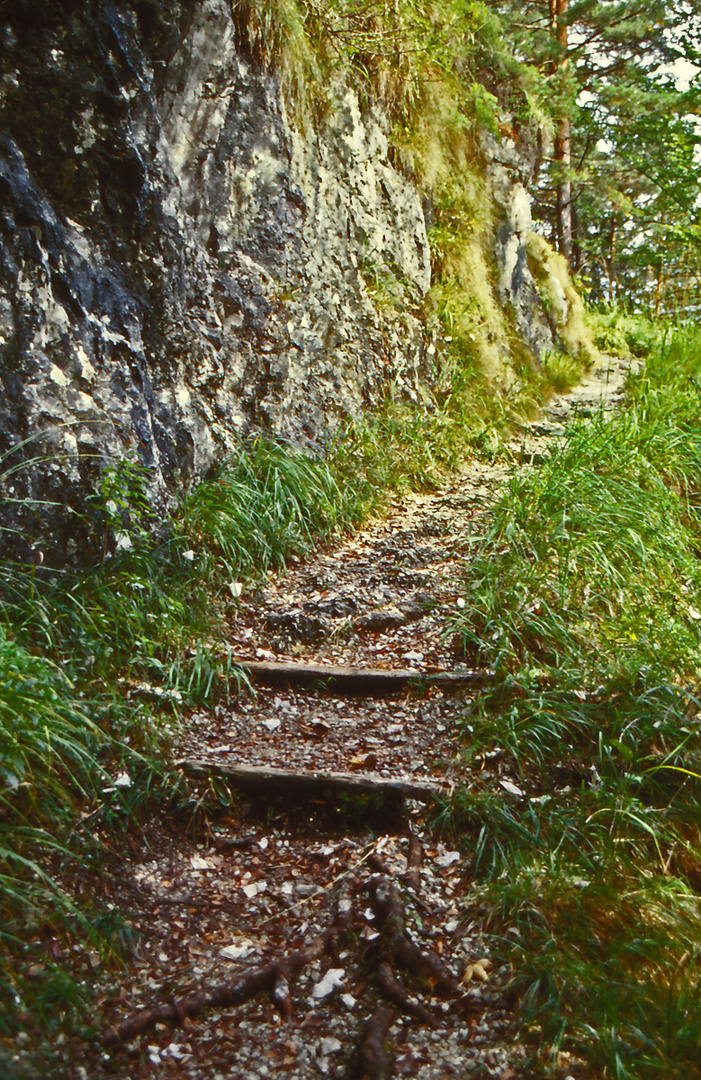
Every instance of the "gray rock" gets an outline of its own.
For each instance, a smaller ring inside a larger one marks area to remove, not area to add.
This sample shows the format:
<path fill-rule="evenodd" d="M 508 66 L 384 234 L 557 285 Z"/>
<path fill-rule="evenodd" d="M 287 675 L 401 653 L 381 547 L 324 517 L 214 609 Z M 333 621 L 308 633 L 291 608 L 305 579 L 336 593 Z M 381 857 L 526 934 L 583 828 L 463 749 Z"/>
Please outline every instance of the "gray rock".
<path fill-rule="evenodd" d="M 282 612 L 269 615 L 266 620 L 266 629 L 273 633 L 282 633 L 291 640 L 298 641 L 304 644 L 314 644 L 324 639 L 330 631 L 330 624 L 326 620 L 306 614 L 302 612 Z"/>
<path fill-rule="evenodd" d="M 316 602 L 306 602 L 305 609 L 335 618 L 342 618 L 351 616 L 357 611 L 358 603 L 351 597 L 341 596 L 337 596 Z"/>
<path fill-rule="evenodd" d="M 414 621 L 424 617 L 430 611 L 436 606 L 437 601 L 433 595 L 425 593 L 418 593 L 414 596 L 404 601 L 398 601 L 397 606 L 407 621 Z"/>
<path fill-rule="evenodd" d="M 381 610 L 374 610 L 360 616 L 354 620 L 354 626 L 357 630 L 367 632 L 383 632 L 401 627 L 407 622 L 407 618 L 401 611 Z"/>
<path fill-rule="evenodd" d="M 65 5 L 16 0 L 4 15 L 0 78 L 0 452 L 0 554 L 33 558 L 40 547 L 48 562 L 97 561 L 116 539 L 95 495 L 104 490 L 104 468 L 126 459 L 143 467 L 143 488 L 156 520 L 162 520 L 177 487 L 210 470 L 242 432 L 263 431 L 311 449 L 323 447 L 341 421 L 383 401 L 388 384 L 415 402 L 431 400 L 436 350 L 415 312 L 431 283 L 430 255 L 420 193 L 391 165 L 386 121 L 377 106 L 362 113 L 354 91 L 339 85 L 324 121 L 303 126 L 290 117 L 275 74 L 242 52 L 228 1 L 94 0 Z M 545 330 L 530 314 L 536 300 L 522 265 L 523 232 L 527 224 L 527 194 L 497 144 L 492 175 L 508 228 L 499 244 L 503 291 L 535 350 L 543 348 Z M 397 284 L 394 304 L 380 308 L 373 301 L 378 272 Z M 137 482 L 133 472 L 117 468 L 111 483 Z"/>
<path fill-rule="evenodd" d="M 371 302 L 374 266 L 392 266 L 408 297 L 420 298 L 430 284 L 430 260 L 420 196 L 389 162 L 386 128 L 380 111 L 361 116 L 356 95 L 339 87 L 337 107 L 317 130 L 301 132 L 289 121 L 275 75 L 239 53 L 230 4 L 217 0 L 197 4 L 133 5 L 105 0 L 75 5 L 69 18 L 60 5 L 29 5 L 27 0 L 8 14 L 2 65 L 0 172 L 0 451 L 11 464 L 28 463 L 0 487 L 2 518 L 15 531 L 1 533 L 5 550 L 43 545 L 62 561 L 73 552 L 89 559 L 100 551 L 101 523 L 92 501 L 104 463 L 128 457 L 144 465 L 148 498 L 158 512 L 168 505 L 174 487 L 211 467 L 239 432 L 259 428 L 308 446 L 320 445 L 339 420 L 379 401 L 389 378 L 418 401 L 433 376 L 421 325 L 406 309 L 380 315 Z"/>
<path fill-rule="evenodd" d="M 493 198 L 501 213 L 501 220 L 497 228 L 495 239 L 495 251 L 498 269 L 498 291 L 502 304 L 511 310 L 519 335 L 537 357 L 556 346 L 552 327 L 542 303 L 539 291 L 528 266 L 527 255 L 527 238 L 532 229 L 531 205 L 527 188 L 533 174 L 537 158 L 535 147 L 524 137 L 518 145 L 510 139 L 497 140 L 492 134 L 484 134 L 483 149 L 487 163 L 487 173 Z"/>

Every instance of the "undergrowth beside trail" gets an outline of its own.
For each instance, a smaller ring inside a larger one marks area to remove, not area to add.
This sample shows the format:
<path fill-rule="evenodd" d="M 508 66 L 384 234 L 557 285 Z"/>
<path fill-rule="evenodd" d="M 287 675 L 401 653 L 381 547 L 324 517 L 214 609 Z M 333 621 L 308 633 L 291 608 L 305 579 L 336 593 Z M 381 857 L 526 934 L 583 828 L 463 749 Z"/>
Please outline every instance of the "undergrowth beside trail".
<path fill-rule="evenodd" d="M 102 496 L 93 504 L 94 555 L 86 570 L 71 572 L 4 564 L 0 569 L 0 1033 L 43 1031 L 50 1036 L 81 1020 L 86 991 L 69 978 L 60 959 L 75 941 L 92 962 L 116 963 L 130 930 L 121 917 L 95 902 L 95 875 L 111 863 L 121 833 L 139 822 L 146 803 L 185 801 L 181 779 L 168 765 L 167 747 L 182 707 L 211 700 L 239 681 L 234 663 L 221 647 L 227 613 L 245 582 L 282 567 L 289 553 L 300 552 L 351 522 L 352 507 L 328 465 L 294 453 L 276 442 L 259 440 L 242 446 L 213 477 L 185 492 L 168 523 L 155 523 L 145 494 L 147 477 L 141 468 L 125 461 L 104 472 Z"/>
<path fill-rule="evenodd" d="M 227 620 L 243 587 L 285 567 L 286 559 L 347 530 L 380 509 L 391 491 L 434 487 L 471 449 L 498 454 L 504 436 L 547 391 L 547 377 L 532 378 L 525 395 L 500 396 L 466 373 L 464 390 L 445 394 L 428 409 L 389 401 L 382 413 L 346 428 L 323 459 L 313 459 L 269 438 L 243 442 L 213 476 L 184 491 L 169 521 L 155 521 L 147 495 L 148 476 L 140 465 L 124 460 L 104 470 L 101 492 L 89 508 L 95 547 L 84 571 L 48 570 L 40 565 L 0 564 L 0 1035 L 35 1027 L 49 1034 L 79 1021 L 86 992 L 67 977 L 60 959 L 76 940 L 86 955 L 101 955 L 103 963 L 118 963 L 129 925 L 91 899 L 97 874 L 110 863 L 123 831 L 137 826 L 147 805 L 188 801 L 184 782 L 168 765 L 168 747 L 183 707 L 207 703 L 239 682 L 236 665 L 224 646 Z M 11 454 L 0 467 L 14 470 Z"/>
<path fill-rule="evenodd" d="M 535 1074 L 567 1061 L 572 1074 L 631 1078 L 699 1076 L 701 1053 L 701 471 L 701 335 L 689 330 L 661 344 L 630 379 L 627 405 L 612 421 L 601 417 L 574 423 L 542 467 L 515 476 L 497 505 L 489 535 L 477 539 L 465 578 L 465 606 L 453 628 L 466 658 L 494 667 L 497 679 L 464 720 L 466 752 L 475 765 L 476 783 L 457 798 L 446 817 L 470 839 L 476 880 L 488 907 L 497 950 L 513 965 L 534 1052 Z"/>
<path fill-rule="evenodd" d="M 579 369 L 545 364 L 542 373 L 527 371 L 519 387 L 499 394 L 464 360 L 431 406 L 412 406 L 389 398 L 381 413 L 348 427 L 320 461 L 267 438 L 243 442 L 216 473 L 183 493 L 169 520 L 155 521 L 147 496 L 148 477 L 138 464 L 123 460 L 104 471 L 102 490 L 90 508 L 95 550 L 86 554 L 87 570 L 74 571 L 1 564 L 0 578 L 0 1037 L 18 1030 L 53 1033 L 81 1021 L 87 990 L 68 979 L 62 959 L 77 941 L 85 956 L 117 964 L 131 931 L 122 917 L 98 903 L 96 884 L 127 830 L 138 826 L 147 806 L 189 804 L 183 779 L 168 766 L 168 748 L 183 708 L 208 702 L 239 681 L 234 659 L 222 646 L 228 615 L 245 585 L 285 566 L 286 559 L 353 527 L 381 508 L 389 492 L 432 487 L 468 453 L 500 454 L 506 437 L 561 379 L 572 380 Z M 0 462 L 3 470 L 15 469 L 11 454 Z"/>

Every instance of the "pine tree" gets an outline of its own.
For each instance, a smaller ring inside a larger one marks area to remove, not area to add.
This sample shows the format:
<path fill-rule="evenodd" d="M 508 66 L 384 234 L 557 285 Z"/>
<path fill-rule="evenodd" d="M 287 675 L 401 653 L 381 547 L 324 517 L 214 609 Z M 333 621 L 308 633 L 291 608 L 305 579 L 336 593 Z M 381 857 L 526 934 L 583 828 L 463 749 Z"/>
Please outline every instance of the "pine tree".
<path fill-rule="evenodd" d="M 680 57 L 700 60 L 699 21 L 696 2 L 670 3 L 656 0 L 535 0 L 524 5 L 507 0 L 497 5 L 518 55 L 538 70 L 547 86 L 547 103 L 554 135 L 536 198 L 543 219 L 550 222 L 557 246 L 573 269 L 581 269 L 591 258 L 592 225 L 601 249 L 604 223 L 592 220 L 608 202 L 608 279 L 615 280 L 614 265 L 621 229 L 637 219 L 643 202 L 652 202 L 658 211 L 675 206 L 672 198 L 661 199 L 656 186 L 663 182 L 658 149 L 669 138 L 678 143 L 682 126 L 686 150 L 692 155 L 699 139 L 685 115 L 701 108 L 701 86 L 681 94 L 664 68 Z M 690 178 L 685 174 L 683 201 L 689 229 L 694 233 Z M 645 117 L 661 117 L 675 124 L 645 123 Z M 664 182 L 669 193 L 677 182 L 669 175 Z"/>

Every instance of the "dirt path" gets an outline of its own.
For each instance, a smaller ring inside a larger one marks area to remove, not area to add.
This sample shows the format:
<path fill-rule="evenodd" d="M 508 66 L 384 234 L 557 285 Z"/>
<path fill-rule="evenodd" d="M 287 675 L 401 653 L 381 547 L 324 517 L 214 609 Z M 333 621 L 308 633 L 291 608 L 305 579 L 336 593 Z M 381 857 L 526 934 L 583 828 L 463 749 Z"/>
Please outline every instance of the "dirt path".
<path fill-rule="evenodd" d="M 430 799 L 368 798 L 319 789 L 291 802 L 289 789 L 258 784 L 242 795 L 231 791 L 231 808 L 196 842 L 154 821 L 143 846 L 126 858 L 112 904 L 132 913 L 132 926 L 142 935 L 137 962 L 129 972 L 106 976 L 96 1015 L 102 1028 L 131 1022 L 109 1046 L 57 1047 L 71 1078 L 219 1078 L 417 1077 L 424 1080 L 469 1076 L 528 1077 L 527 1049 L 517 1040 L 509 971 L 492 966 L 480 903 L 464 857 L 444 847 L 431 827 Z M 573 412 L 614 408 L 626 371 L 621 363 L 601 366 L 573 393 L 560 396 L 512 449 L 514 464 L 469 463 L 459 479 L 432 495 L 409 495 L 360 534 L 291 567 L 285 578 L 269 577 L 263 589 L 244 593 L 230 639 L 239 659 L 412 670 L 417 681 L 392 694 L 346 693 L 325 685 L 265 687 L 192 717 L 176 753 L 214 770 L 233 764 L 414 783 L 449 793 L 458 782 L 479 789 L 483 774 L 465 775 L 459 751 L 478 686 L 446 687 L 429 682 L 435 671 L 460 671 L 444 627 L 460 603 L 460 574 L 473 538 L 483 532 L 495 494 L 514 468 L 538 462 Z M 200 780 L 203 801 L 215 781 Z M 509 776 L 499 776 L 508 797 Z M 385 1062 L 384 1042 L 395 1063 Z"/>

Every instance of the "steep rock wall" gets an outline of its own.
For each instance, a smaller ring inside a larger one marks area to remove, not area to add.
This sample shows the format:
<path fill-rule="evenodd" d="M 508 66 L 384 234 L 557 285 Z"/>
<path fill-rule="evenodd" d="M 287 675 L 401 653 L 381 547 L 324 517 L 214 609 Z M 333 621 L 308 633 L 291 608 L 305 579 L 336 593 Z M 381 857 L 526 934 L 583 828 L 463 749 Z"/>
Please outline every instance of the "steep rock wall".
<path fill-rule="evenodd" d="M 339 86 L 335 106 L 317 126 L 290 123 L 277 79 L 242 48 L 227 0 L 192 3 L 12 0 L 3 6 L 0 113 L 0 453 L 4 455 L 4 478 L 0 478 L 5 548 L 51 547 L 62 557 L 90 554 L 90 499 L 104 462 L 130 455 L 149 469 L 152 500 L 164 505 L 176 484 L 208 469 L 236 433 L 263 429 L 302 443 L 320 444 L 339 419 L 378 402 L 392 381 L 417 400 L 431 390 L 435 352 L 416 313 L 431 281 L 430 255 L 420 194 L 390 165 L 386 125 L 379 109 L 362 115 L 354 92 Z M 388 270 L 402 288 L 388 311 L 376 303 L 377 269 Z M 23 457 L 42 458 L 30 467 L 7 471 Z M 507 301 L 521 304 L 518 281 Z"/>
<path fill-rule="evenodd" d="M 531 206 L 528 190 L 537 162 L 537 153 L 534 146 L 518 146 L 510 139 L 497 140 L 493 135 L 486 134 L 483 138 L 483 149 L 487 167 L 487 176 L 493 198 L 501 211 L 501 220 L 495 236 L 495 251 L 499 273 L 497 286 L 500 299 L 510 309 L 518 334 L 537 356 L 556 346 L 557 330 L 545 316 L 539 291 L 528 265 L 528 240 L 532 230 Z"/>

